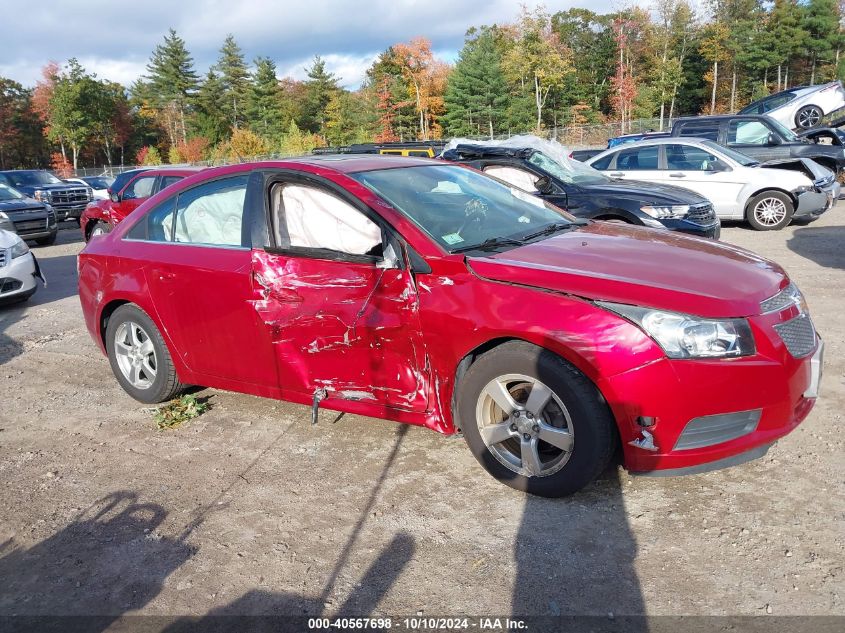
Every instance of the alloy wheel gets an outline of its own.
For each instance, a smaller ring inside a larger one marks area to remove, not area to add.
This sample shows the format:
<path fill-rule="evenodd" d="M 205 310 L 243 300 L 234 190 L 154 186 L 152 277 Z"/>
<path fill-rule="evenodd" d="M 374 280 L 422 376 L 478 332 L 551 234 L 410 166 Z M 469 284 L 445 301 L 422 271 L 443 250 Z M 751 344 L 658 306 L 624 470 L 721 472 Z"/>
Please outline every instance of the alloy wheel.
<path fill-rule="evenodd" d="M 560 398 L 547 386 L 535 378 L 520 374 L 506 374 L 498 377 L 488 383 L 479 396 L 476 408 L 476 419 L 481 437 L 491 454 L 503 465 L 516 474 L 532 477 L 545 477 L 558 471 L 569 461 L 574 445 L 574 430 L 569 413 Z"/>
<path fill-rule="evenodd" d="M 798 126 L 804 129 L 810 128 L 816 126 L 821 121 L 822 115 L 821 111 L 815 107 L 811 107 L 809 108 L 804 108 L 798 112 Z"/>
<path fill-rule="evenodd" d="M 118 366 L 122 374 L 131 385 L 137 389 L 149 389 L 155 380 L 158 366 L 155 349 L 148 333 L 137 323 L 130 321 L 126 321 L 117 328 L 114 338 L 114 351 Z"/>
<path fill-rule="evenodd" d="M 754 208 L 754 217 L 761 225 L 768 226 L 775 226 L 782 222 L 786 216 L 787 210 L 785 203 L 777 197 L 767 197 L 759 201 Z"/>

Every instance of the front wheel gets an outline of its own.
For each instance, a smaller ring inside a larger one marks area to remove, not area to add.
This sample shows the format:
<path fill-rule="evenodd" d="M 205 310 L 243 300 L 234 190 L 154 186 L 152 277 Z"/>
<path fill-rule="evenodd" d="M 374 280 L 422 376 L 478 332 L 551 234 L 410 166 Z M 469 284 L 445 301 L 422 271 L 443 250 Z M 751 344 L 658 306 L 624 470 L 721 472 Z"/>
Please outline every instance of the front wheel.
<path fill-rule="evenodd" d="M 591 381 L 572 365 L 550 351 L 525 342 L 508 342 L 483 355 L 472 364 L 458 385 L 457 410 L 462 431 L 471 451 L 479 462 L 493 477 L 515 489 L 545 497 L 560 497 L 576 492 L 594 480 L 608 464 L 616 445 L 615 422 L 603 398 Z"/>
<path fill-rule="evenodd" d="M 116 309 L 109 319 L 105 339 L 110 365 L 118 381 L 126 392 L 135 399 L 148 404 L 163 402 L 171 399 L 184 387 L 179 383 L 169 351 L 157 327 L 145 312 L 133 304 L 125 304 Z"/>
<path fill-rule="evenodd" d="M 749 223 L 754 229 L 762 231 L 779 230 L 788 225 L 794 212 L 794 205 L 791 198 L 784 193 L 775 191 L 767 191 L 756 195 L 749 200 L 746 209 L 746 216 Z"/>
<path fill-rule="evenodd" d="M 107 223 L 100 221 L 96 221 L 93 227 L 89 233 L 89 240 L 95 237 L 100 236 L 107 234 L 111 231 L 111 225 Z"/>

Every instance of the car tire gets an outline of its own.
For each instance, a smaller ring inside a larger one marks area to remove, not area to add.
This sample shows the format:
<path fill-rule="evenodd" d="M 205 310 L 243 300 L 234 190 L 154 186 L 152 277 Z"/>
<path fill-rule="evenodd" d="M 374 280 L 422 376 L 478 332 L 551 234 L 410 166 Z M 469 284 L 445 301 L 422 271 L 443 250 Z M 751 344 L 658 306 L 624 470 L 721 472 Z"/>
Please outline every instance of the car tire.
<path fill-rule="evenodd" d="M 99 221 L 95 221 L 92 227 L 88 232 L 88 241 L 94 237 L 104 235 L 110 233 L 112 229 L 111 225 L 105 222 Z"/>
<path fill-rule="evenodd" d="M 752 197 L 746 205 L 746 219 L 753 228 L 760 231 L 779 230 L 788 225 L 794 212 L 794 204 L 792 200 L 787 194 L 777 191 L 764 191 Z"/>
<path fill-rule="evenodd" d="M 555 498 L 573 494 L 594 480 L 607 466 L 618 443 L 615 421 L 604 399 L 593 383 L 576 368 L 553 352 L 523 341 L 512 341 L 499 346 L 477 358 L 461 378 L 457 386 L 456 411 L 460 428 L 472 453 L 489 474 L 510 487 L 539 496 Z M 510 414 L 498 403 L 504 395 L 514 407 Z"/>
<path fill-rule="evenodd" d="M 823 113 L 820 107 L 813 105 L 806 105 L 799 109 L 796 113 L 794 120 L 797 128 L 804 130 L 817 126 L 822 121 Z"/>
<path fill-rule="evenodd" d="M 47 246 L 52 245 L 57 241 L 58 230 L 45 237 L 39 238 L 35 240 L 36 244 L 40 246 Z"/>
<path fill-rule="evenodd" d="M 111 367 L 118 381 L 126 392 L 136 400 L 149 404 L 164 402 L 171 399 L 183 389 L 183 385 L 179 382 L 171 356 L 162 336 L 155 324 L 146 313 L 134 304 L 124 304 L 115 310 L 107 322 L 105 342 Z"/>

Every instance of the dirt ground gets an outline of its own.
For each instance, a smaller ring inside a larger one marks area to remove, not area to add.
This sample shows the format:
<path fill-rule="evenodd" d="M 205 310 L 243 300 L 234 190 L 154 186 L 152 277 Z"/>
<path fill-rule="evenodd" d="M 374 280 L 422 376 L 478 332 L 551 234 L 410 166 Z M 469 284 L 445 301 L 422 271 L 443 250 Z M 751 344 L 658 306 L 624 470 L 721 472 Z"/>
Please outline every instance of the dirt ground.
<path fill-rule="evenodd" d="M 150 410 L 126 396 L 85 330 L 76 290 L 75 255 L 83 248 L 76 227 L 63 230 L 56 246 L 35 249 L 50 283 L 25 305 L 0 309 L 0 615 L 23 614 L 296 614 L 355 615 L 558 614 L 845 615 L 845 509 L 843 444 L 845 303 L 845 202 L 814 223 L 761 234 L 740 226 L 726 226 L 722 238 L 781 262 L 804 292 L 827 345 L 822 397 L 807 420 L 760 460 L 720 472 L 681 478 L 633 477 L 623 470 L 613 470 L 583 493 L 563 501 L 529 498 L 497 483 L 477 465 L 463 441 L 388 422 L 322 411 L 318 427 L 309 427 L 310 408 L 232 393 L 206 390 L 212 410 L 176 430 L 157 431 Z"/>

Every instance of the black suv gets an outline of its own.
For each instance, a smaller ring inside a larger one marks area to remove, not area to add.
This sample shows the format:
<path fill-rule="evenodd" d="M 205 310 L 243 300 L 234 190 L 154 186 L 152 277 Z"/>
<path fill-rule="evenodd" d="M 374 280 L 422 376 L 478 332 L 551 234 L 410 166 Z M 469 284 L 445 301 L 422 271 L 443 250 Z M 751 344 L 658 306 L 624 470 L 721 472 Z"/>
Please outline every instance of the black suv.
<path fill-rule="evenodd" d="M 809 158 L 836 173 L 845 168 L 845 149 L 841 146 L 816 144 L 805 138 L 801 138 L 774 119 L 766 115 L 718 115 L 681 118 L 672 125 L 671 136 L 695 137 L 708 139 L 747 155 L 762 163 L 776 159 Z"/>
<path fill-rule="evenodd" d="M 54 212 L 50 206 L 27 197 L 15 189 L 4 184 L 0 183 L 0 229 L 17 233 L 20 237 L 26 240 L 33 240 L 38 244 L 44 246 L 55 243 L 58 230 L 56 217 Z"/>
<path fill-rule="evenodd" d="M 92 189 L 83 185 L 66 183 L 44 170 L 14 170 L 0 172 L 0 184 L 5 184 L 19 191 L 28 197 L 52 206 L 59 221 L 70 219 L 78 219 L 87 205 L 93 198 Z"/>
<path fill-rule="evenodd" d="M 613 179 L 575 160 L 568 160 L 565 164 L 554 160 L 538 149 L 530 147 L 518 148 L 469 144 L 461 144 L 443 153 L 440 158 L 470 166 L 507 183 L 532 193 L 580 218 L 617 221 L 671 230 L 718 240 L 720 233 L 720 223 L 709 201 L 696 193 L 674 186 Z"/>

